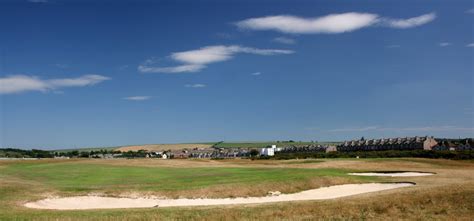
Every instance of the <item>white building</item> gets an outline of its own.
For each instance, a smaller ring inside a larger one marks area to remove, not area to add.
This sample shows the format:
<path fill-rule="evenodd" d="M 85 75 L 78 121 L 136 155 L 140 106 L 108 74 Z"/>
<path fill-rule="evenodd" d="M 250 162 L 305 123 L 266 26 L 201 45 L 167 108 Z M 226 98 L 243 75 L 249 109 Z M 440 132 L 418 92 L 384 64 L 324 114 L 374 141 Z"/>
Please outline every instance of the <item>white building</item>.
<path fill-rule="evenodd" d="M 277 151 L 276 145 L 271 145 L 271 147 L 262 148 L 261 151 L 261 153 L 260 154 L 264 156 L 274 156 L 276 151 Z"/>

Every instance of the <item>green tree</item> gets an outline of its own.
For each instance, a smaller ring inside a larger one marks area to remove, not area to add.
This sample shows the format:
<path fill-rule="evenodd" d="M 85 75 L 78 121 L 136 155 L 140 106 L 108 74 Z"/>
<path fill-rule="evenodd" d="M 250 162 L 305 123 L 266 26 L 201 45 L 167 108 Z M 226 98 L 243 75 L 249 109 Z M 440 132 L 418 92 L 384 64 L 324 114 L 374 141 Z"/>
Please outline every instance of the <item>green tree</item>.
<path fill-rule="evenodd" d="M 257 149 L 254 149 L 250 150 L 250 156 L 253 157 L 258 156 L 259 155 L 259 151 Z"/>

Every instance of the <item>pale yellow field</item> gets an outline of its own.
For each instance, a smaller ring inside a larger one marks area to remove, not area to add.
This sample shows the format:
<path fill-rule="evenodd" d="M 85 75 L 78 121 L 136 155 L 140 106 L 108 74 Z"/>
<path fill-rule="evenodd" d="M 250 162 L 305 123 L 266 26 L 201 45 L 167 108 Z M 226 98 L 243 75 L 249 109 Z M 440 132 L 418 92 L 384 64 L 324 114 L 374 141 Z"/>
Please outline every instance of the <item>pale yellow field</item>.
<path fill-rule="evenodd" d="M 209 148 L 213 145 L 209 144 L 151 144 L 147 145 L 141 145 L 125 146 L 115 149 L 115 150 L 124 152 L 131 151 L 145 150 L 150 151 L 160 151 L 175 150 L 179 150 L 186 149 L 190 150 L 194 148 Z"/>

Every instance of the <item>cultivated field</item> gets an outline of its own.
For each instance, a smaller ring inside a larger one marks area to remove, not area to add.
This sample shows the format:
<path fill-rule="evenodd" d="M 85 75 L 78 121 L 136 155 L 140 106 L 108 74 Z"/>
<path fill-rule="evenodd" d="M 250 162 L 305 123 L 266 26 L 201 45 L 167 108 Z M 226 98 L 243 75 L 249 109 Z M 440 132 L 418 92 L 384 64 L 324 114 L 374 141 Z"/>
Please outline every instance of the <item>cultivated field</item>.
<path fill-rule="evenodd" d="M 186 149 L 201 148 L 209 148 L 213 145 L 211 144 L 151 144 L 147 145 L 141 145 L 125 146 L 117 148 L 115 150 L 124 152 L 131 151 L 145 150 L 148 151 L 157 151 L 178 150 Z"/>
<path fill-rule="evenodd" d="M 156 151 L 177 150 L 199 148 L 210 148 L 214 146 L 218 148 L 263 148 L 272 145 L 282 146 L 291 145 L 299 145 L 322 144 L 333 144 L 331 143 L 322 143 L 300 142 L 285 142 L 281 143 L 276 141 L 270 141 L 266 142 L 234 142 L 196 143 L 171 144 L 158 144 L 136 145 L 125 146 L 114 148 L 116 150 L 125 152 L 128 151 L 137 151 L 139 150 Z"/>
<path fill-rule="evenodd" d="M 260 220 L 357 219 L 423 220 L 427 219 L 446 220 L 471 220 L 474 216 L 474 161 L 461 161 L 418 159 L 366 159 L 300 160 L 277 161 L 273 160 L 188 160 L 128 159 L 96 160 L 80 160 L 47 160 L 25 161 L 18 160 L 0 161 L 0 220 L 162 220 L 167 219 L 194 220 L 227 220 L 231 219 Z M 246 196 L 264 196 L 269 191 L 280 191 L 284 193 L 292 193 L 313 188 L 350 183 L 369 183 L 372 182 L 415 182 L 416 186 L 329 200 L 273 203 L 269 204 L 190 207 L 131 209 L 114 209 L 67 211 L 29 209 L 24 207 L 24 203 L 53 196 L 80 196 L 90 194 L 113 196 L 162 196 L 172 198 L 194 198 L 201 197 L 216 198 Z M 437 173 L 433 176 L 417 177 L 367 177 L 346 175 L 350 172 L 366 172 L 369 171 L 420 171 Z"/>
<path fill-rule="evenodd" d="M 197 143 L 168 144 L 155 144 L 133 145 L 113 147 L 100 147 L 90 148 L 68 149 L 60 149 L 54 151 L 61 152 L 66 152 L 75 150 L 80 151 L 89 151 L 110 150 L 114 150 L 126 152 L 131 151 L 145 150 L 150 151 L 158 151 L 177 150 L 199 148 L 210 148 L 213 146 L 219 148 L 263 148 L 272 145 L 283 146 L 294 145 L 298 146 L 305 145 L 317 144 L 326 145 L 335 145 L 339 142 L 325 142 L 321 143 L 303 142 L 298 141 L 294 142 L 286 142 L 268 141 L 266 142 L 219 142 Z"/>
<path fill-rule="evenodd" d="M 264 148 L 271 145 L 277 145 L 278 147 L 282 147 L 292 145 L 298 146 L 305 145 L 317 144 L 324 145 L 328 145 L 339 144 L 336 142 L 325 142 L 321 143 L 321 142 L 317 143 L 309 142 L 303 142 L 299 141 L 291 142 L 285 142 L 269 141 L 267 142 L 224 142 L 215 144 L 215 147 L 224 148 Z"/>

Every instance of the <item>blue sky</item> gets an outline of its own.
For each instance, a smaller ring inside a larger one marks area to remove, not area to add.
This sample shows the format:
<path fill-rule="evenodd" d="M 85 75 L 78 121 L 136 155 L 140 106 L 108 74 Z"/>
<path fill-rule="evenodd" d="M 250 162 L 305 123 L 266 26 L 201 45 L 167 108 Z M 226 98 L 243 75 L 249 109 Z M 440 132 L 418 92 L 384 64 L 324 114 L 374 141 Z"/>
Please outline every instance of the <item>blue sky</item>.
<path fill-rule="evenodd" d="M 259 1 L 127 1 L 6 0 L 0 2 L 0 147 L 52 148 L 125 145 L 132 144 L 219 141 L 282 140 L 311 140 L 328 141 L 367 137 L 384 137 L 433 135 L 439 137 L 472 137 L 474 133 L 473 85 L 474 37 L 474 4 L 469 1 Z"/>

